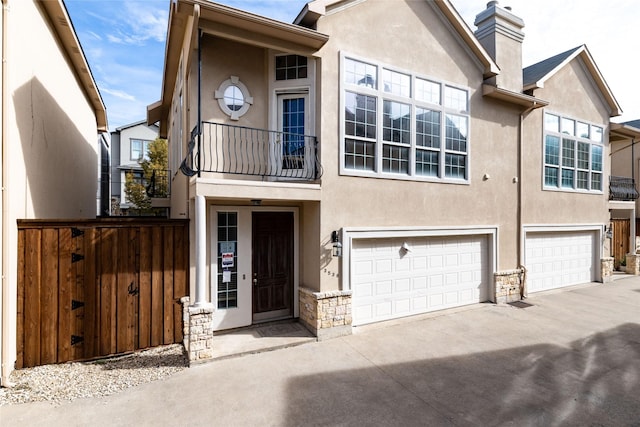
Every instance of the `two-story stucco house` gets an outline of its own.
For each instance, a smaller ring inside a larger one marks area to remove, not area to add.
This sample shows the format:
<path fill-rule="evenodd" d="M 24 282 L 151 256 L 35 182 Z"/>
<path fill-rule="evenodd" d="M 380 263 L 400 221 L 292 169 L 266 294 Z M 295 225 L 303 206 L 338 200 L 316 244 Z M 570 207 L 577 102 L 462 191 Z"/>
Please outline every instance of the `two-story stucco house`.
<path fill-rule="evenodd" d="M 493 1 L 477 16 L 473 33 L 450 1 L 317 0 L 308 3 L 291 25 L 207 1 L 177 0 L 171 4 L 161 100 L 148 108 L 148 123 L 160 123 L 160 135 L 169 139 L 170 167 L 173 171 L 171 216 L 192 219 L 192 273 L 190 318 L 208 316 L 215 331 L 276 319 L 298 318 L 320 338 L 351 333 L 353 326 L 486 301 L 510 301 L 532 292 L 601 280 L 605 229 L 608 223 L 609 120 L 621 110 L 584 45 L 522 71 L 523 20 Z M 191 353 L 191 359 L 207 358 L 206 349 Z"/>
<path fill-rule="evenodd" d="M 106 110 L 62 0 L 3 0 L 0 36 L 2 53 L 1 82 L 1 131 L 0 135 L 2 190 L 1 230 L 2 250 L 1 340 L 0 353 L 2 386 L 6 385 L 16 359 L 17 277 L 17 219 L 96 218 L 96 197 L 98 185 L 99 133 L 107 131 Z"/>
<path fill-rule="evenodd" d="M 143 178 L 143 171 L 139 162 L 143 159 L 148 159 L 149 146 L 158 136 L 159 130 L 157 124 L 147 125 L 145 121 L 139 121 L 118 127 L 115 131 L 111 132 L 111 179 L 112 215 L 127 215 L 132 204 L 126 197 L 125 190 L 126 174 L 131 173 L 134 179 L 148 187 L 149 183 Z M 161 198 L 152 198 L 152 205 L 159 211 L 168 211 L 168 200 L 165 196 Z M 158 179 L 166 179 L 164 172 Z M 166 184 L 163 188 L 167 188 Z"/>

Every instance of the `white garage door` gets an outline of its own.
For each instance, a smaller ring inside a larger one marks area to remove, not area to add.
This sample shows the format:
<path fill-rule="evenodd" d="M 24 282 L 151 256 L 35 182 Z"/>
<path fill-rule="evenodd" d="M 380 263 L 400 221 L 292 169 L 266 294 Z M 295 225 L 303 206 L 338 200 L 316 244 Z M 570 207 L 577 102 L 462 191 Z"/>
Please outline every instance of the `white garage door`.
<path fill-rule="evenodd" d="M 398 239 L 354 239 L 351 254 L 353 324 L 358 325 L 486 301 L 488 297 L 488 248 L 486 236 L 457 236 L 455 237 L 429 237 Z M 411 250 L 404 254 L 401 248 L 405 241 Z"/>
<path fill-rule="evenodd" d="M 592 231 L 575 232 L 527 233 L 525 244 L 525 264 L 527 268 L 527 284 L 529 292 L 535 292 L 595 281 L 595 270 L 594 266 L 596 233 Z"/>

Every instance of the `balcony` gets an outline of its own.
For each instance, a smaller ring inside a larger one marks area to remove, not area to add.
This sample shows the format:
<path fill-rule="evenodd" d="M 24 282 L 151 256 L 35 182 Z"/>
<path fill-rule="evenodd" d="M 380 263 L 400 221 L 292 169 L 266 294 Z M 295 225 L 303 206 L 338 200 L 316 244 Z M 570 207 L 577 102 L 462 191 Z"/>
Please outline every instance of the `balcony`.
<path fill-rule="evenodd" d="M 640 197 L 635 185 L 635 180 L 631 178 L 615 176 L 610 176 L 609 195 L 609 200 L 614 201 L 634 201 Z"/>
<path fill-rule="evenodd" d="M 312 136 L 208 122 L 202 122 L 199 142 L 197 126 L 192 132 L 187 155 L 180 167 L 181 172 L 188 176 L 204 173 L 214 173 L 265 177 L 284 180 L 297 180 L 312 181 L 318 179 L 322 173 L 318 157 L 316 136 Z"/>

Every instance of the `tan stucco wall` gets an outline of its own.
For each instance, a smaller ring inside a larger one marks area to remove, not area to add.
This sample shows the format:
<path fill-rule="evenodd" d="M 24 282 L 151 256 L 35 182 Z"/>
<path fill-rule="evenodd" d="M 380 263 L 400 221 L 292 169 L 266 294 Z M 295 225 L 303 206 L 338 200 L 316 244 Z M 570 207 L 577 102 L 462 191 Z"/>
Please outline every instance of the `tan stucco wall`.
<path fill-rule="evenodd" d="M 516 185 L 512 180 L 516 175 L 516 149 L 518 116 L 511 108 L 483 98 L 481 93 L 482 69 L 427 2 L 406 2 L 369 1 L 351 7 L 341 12 L 323 17 L 318 21 L 318 31 L 332 36 L 320 53 L 322 88 L 321 146 L 323 166 L 321 216 L 321 242 L 329 241 L 331 231 L 346 227 L 391 227 L 404 226 L 441 227 L 498 226 L 498 269 L 511 269 L 517 267 L 515 217 L 517 208 Z M 340 52 L 344 52 L 469 88 L 471 117 L 469 142 L 470 184 L 464 185 L 339 176 L 339 65 Z M 340 289 L 339 278 L 321 273 L 325 270 L 338 271 L 340 260 L 333 258 L 320 271 L 319 280 L 323 291 Z M 396 31 L 401 28 L 411 28 L 411 31 Z M 482 180 L 486 173 L 491 179 Z"/>
<path fill-rule="evenodd" d="M 222 39 L 215 39 L 210 36 L 204 36 L 202 43 L 202 76 L 202 120 L 263 129 L 268 128 L 267 123 L 269 100 L 267 88 L 267 53 L 265 49 Z M 241 117 L 241 122 L 232 120 L 220 109 L 218 102 L 214 97 L 214 93 L 224 81 L 232 76 L 236 76 L 247 88 L 254 101 L 246 114 Z M 198 101 L 194 99 L 192 105 Z M 191 111 L 197 111 L 193 107 Z"/>
<path fill-rule="evenodd" d="M 536 91 L 534 95 L 550 102 L 548 107 L 534 111 L 525 120 L 525 133 L 523 179 L 523 224 L 604 224 L 608 222 L 608 206 L 609 156 L 608 131 L 609 115 L 603 100 L 597 93 L 588 75 L 579 63 L 581 59 L 576 59 L 558 72 L 545 83 L 544 87 Z M 572 192 L 543 190 L 543 164 L 544 160 L 543 125 L 543 115 L 545 111 L 588 122 L 603 127 L 604 131 L 603 164 L 603 193 L 588 194 Z"/>
<path fill-rule="evenodd" d="M 8 181 L 5 185 L 8 199 L 7 212 L 8 231 L 6 236 L 8 249 L 7 280 L 11 300 L 2 302 L 3 310 L 8 310 L 9 330 L 15 332 L 16 305 L 17 219 L 78 218 L 93 218 L 96 214 L 96 205 L 98 150 L 98 137 L 95 113 L 84 93 L 65 53 L 41 7 L 31 0 L 9 1 L 7 32 L 7 94 L 7 105 L 5 129 L 7 139 L 1 142 L 6 145 Z M 15 335 L 7 340 L 8 359 L 15 359 Z"/>

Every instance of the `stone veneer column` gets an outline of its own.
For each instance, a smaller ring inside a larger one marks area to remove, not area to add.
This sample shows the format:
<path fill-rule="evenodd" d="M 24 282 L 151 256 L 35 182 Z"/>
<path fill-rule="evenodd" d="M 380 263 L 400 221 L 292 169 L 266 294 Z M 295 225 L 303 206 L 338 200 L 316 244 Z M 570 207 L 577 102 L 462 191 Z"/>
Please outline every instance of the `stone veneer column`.
<path fill-rule="evenodd" d="M 494 295 L 493 302 L 498 303 L 507 303 L 517 301 L 522 299 L 524 272 L 525 274 L 525 269 L 515 269 L 494 273 Z"/>
<path fill-rule="evenodd" d="M 189 305 L 189 296 L 179 299 L 183 305 L 183 344 L 188 355 L 189 365 L 207 361 L 213 357 L 213 332 L 212 324 L 214 311 L 212 306 L 198 307 Z"/>
<path fill-rule="evenodd" d="M 631 254 L 626 254 L 625 261 L 626 259 L 626 273 L 629 274 L 636 275 L 640 275 L 640 255 L 629 253 Z"/>
<path fill-rule="evenodd" d="M 320 340 L 332 338 L 351 334 L 352 314 L 351 301 L 352 291 L 339 291 L 317 292 L 304 288 L 300 288 L 299 293 L 300 321 Z"/>
<path fill-rule="evenodd" d="M 614 261 L 614 257 L 606 257 L 601 259 L 601 269 L 602 283 L 608 283 L 613 281 Z"/>

